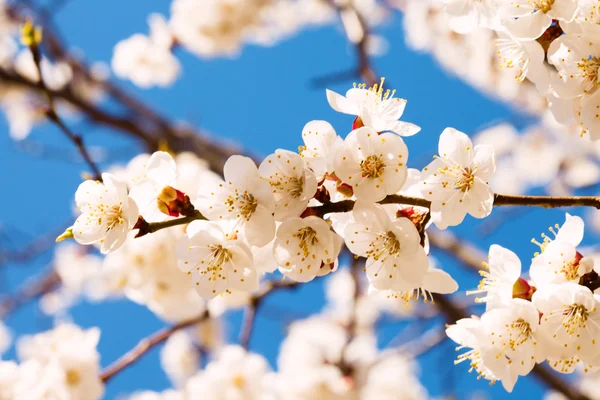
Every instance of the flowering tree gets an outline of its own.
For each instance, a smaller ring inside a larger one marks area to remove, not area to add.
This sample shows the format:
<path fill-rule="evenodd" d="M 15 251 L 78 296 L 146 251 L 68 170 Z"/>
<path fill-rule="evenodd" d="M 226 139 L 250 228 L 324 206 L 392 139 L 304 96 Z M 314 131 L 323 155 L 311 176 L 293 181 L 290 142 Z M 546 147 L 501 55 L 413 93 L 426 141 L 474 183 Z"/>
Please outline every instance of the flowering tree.
<path fill-rule="evenodd" d="M 169 17 L 150 15 L 148 34 L 136 34 L 115 44 L 110 69 L 115 76 L 143 88 L 172 86 L 183 70 L 175 52 L 181 48 L 203 59 L 235 55 L 247 44 L 272 45 L 311 25 L 326 25 L 339 18 L 345 35 L 356 54 L 357 64 L 350 72 L 362 80 L 342 94 L 328 89 L 322 94 L 333 111 L 348 115 L 346 125 L 334 127 L 325 120 L 308 121 L 298 136 L 298 151 L 279 149 L 260 159 L 208 138 L 186 125 L 175 124 L 114 83 L 105 67 L 91 64 L 68 48 L 51 21 L 56 4 L 45 8 L 31 2 L 0 2 L 0 105 L 8 120 L 11 139 L 23 144 L 36 124 L 53 124 L 76 149 L 88 172 L 74 193 L 75 215 L 59 234 L 43 235 L 18 251 L 0 252 L 0 262 L 25 262 L 53 247 L 52 271 L 27 281 L 0 302 L 0 352 L 10 347 L 9 314 L 33 300 L 57 322 L 51 329 L 17 338 L 17 360 L 0 360 L 0 399 L 101 399 L 112 380 L 160 344 L 160 364 L 174 387 L 159 393 L 129 386 L 128 399 L 421 399 L 430 397 L 417 372 L 415 358 L 450 340 L 457 343 L 456 364 L 466 361 L 479 377 L 512 392 L 519 377 L 535 374 L 555 395 L 570 399 L 597 398 L 595 373 L 600 365 L 600 283 L 593 248 L 584 248 L 584 219 L 576 214 L 585 207 L 590 224 L 597 227 L 600 197 L 588 195 L 600 178 L 598 108 L 598 6 L 596 0 L 457 0 L 439 1 L 301 0 L 173 0 Z M 433 52 L 443 65 L 470 83 L 539 117 L 523 133 L 504 122 L 470 136 L 450 126 L 440 132 L 431 162 L 416 170 L 408 143 L 422 128 L 402 118 L 406 103 L 373 68 L 371 57 L 384 49 L 382 38 L 371 33 L 390 13 L 404 12 L 406 36 L 413 48 Z M 145 307 L 167 324 L 110 364 L 99 355 L 100 328 L 83 329 L 68 317 L 70 309 L 80 301 L 99 302 L 123 297 Z M 284 321 L 285 309 L 277 318 L 289 324 L 274 367 L 251 347 L 254 330 L 270 296 L 325 280 L 327 302 L 320 312 Z M 486 256 L 477 248 L 482 230 L 459 239 L 451 228 L 482 219 L 481 229 L 496 230 L 512 211 L 534 208 L 573 208 L 535 244 L 540 248 L 527 263 L 505 246 L 510 235 L 497 235 Z M 98 157 L 74 129 L 74 114 L 139 141 L 145 149 L 123 166 L 99 165 Z M 391 316 L 412 326 L 427 319 L 430 329 L 399 346 L 378 344 L 380 325 Z M 482 276 L 478 288 L 466 286 L 433 257 L 440 252 Z M 226 340 L 224 319 L 239 308 L 245 312 L 237 340 Z M 574 372 L 584 376 L 576 383 L 563 377 Z M 445 356 L 441 369 L 454 369 L 452 360 Z M 459 294 L 475 295 L 471 304 Z"/>

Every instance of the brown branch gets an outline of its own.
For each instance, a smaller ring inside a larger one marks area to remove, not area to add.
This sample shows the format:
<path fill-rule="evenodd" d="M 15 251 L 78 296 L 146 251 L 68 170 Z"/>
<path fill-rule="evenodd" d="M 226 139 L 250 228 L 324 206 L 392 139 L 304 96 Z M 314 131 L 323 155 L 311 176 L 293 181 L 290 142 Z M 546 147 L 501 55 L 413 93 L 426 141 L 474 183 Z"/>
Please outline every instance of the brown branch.
<path fill-rule="evenodd" d="M 71 224 L 63 224 L 57 229 L 44 234 L 34 239 L 22 248 L 17 250 L 10 250 L 4 249 L 0 251 L 0 265 L 11 262 L 20 263 L 28 262 L 49 250 L 56 244 L 55 240 L 57 236 L 64 232 L 66 228 Z"/>
<path fill-rule="evenodd" d="M 27 282 L 13 294 L 3 297 L 0 301 L 0 320 L 4 319 L 8 315 L 20 307 L 31 301 L 39 298 L 45 294 L 49 293 L 58 287 L 61 281 L 58 275 L 54 270 L 50 270 L 50 271 L 34 280 Z"/>
<path fill-rule="evenodd" d="M 102 179 L 100 170 L 92 159 L 85 145 L 81 136 L 74 133 L 70 130 L 56 111 L 54 96 L 45 83 L 41 66 L 41 52 L 39 47 L 34 41 L 29 47 L 32 53 L 34 62 L 39 76 L 38 85 L 40 90 L 45 93 L 48 100 L 48 108 L 45 113 L 48 119 L 60 128 L 60 129 L 77 148 L 82 157 L 93 173 L 92 179 L 101 181 Z"/>
<path fill-rule="evenodd" d="M 136 224 L 133 229 L 137 229 L 139 230 L 135 237 L 138 238 L 157 231 L 171 227 L 183 225 L 186 225 L 196 220 L 207 220 L 199 211 L 195 211 L 192 215 L 180 218 L 174 219 L 169 220 L 161 222 L 155 222 L 149 223 L 140 216 Z"/>
<path fill-rule="evenodd" d="M 590 400 L 590 398 L 580 392 L 575 388 L 569 386 L 569 383 L 560 378 L 557 374 L 551 371 L 549 367 L 538 363 L 533 369 L 532 373 L 547 386 L 563 394 L 567 399 L 574 400 Z M 435 303 L 444 314 L 449 323 L 454 323 L 460 319 L 469 317 L 468 312 L 454 304 L 452 300 L 447 296 L 437 294 L 433 294 Z"/>
<path fill-rule="evenodd" d="M 117 374 L 128 367 L 135 363 L 141 358 L 150 350 L 159 344 L 165 341 L 176 332 L 187 327 L 200 323 L 206 320 L 209 316 L 208 312 L 206 311 L 199 316 L 162 329 L 143 339 L 132 349 L 116 361 L 103 370 L 100 377 L 105 383 Z"/>
<path fill-rule="evenodd" d="M 259 308 L 264 300 L 275 291 L 282 289 L 293 289 L 299 286 L 299 282 L 287 282 L 283 281 L 279 282 L 273 281 L 264 285 L 259 292 L 252 296 L 247 307 L 246 307 L 239 337 L 240 344 L 243 348 L 248 349 L 254 327 L 256 316 Z"/>
<path fill-rule="evenodd" d="M 329 4 L 337 10 L 340 16 L 344 30 L 349 42 L 354 46 L 357 59 L 356 75 L 362 78 L 369 87 L 379 83 L 379 78 L 372 65 L 367 50 L 369 35 L 369 28 L 364 17 L 360 14 L 351 0 L 349 0 L 344 3 L 333 0 L 328 0 Z M 352 23 L 358 24 L 358 37 L 354 37 L 354 32 L 350 32 L 352 28 L 347 25 Z"/>
<path fill-rule="evenodd" d="M 428 232 L 429 244 L 433 247 L 443 251 L 447 254 L 456 259 L 466 266 L 476 271 L 480 270 L 483 262 L 487 260 L 487 254 L 474 245 L 457 237 L 452 233 L 448 231 L 439 231 L 431 230 Z"/>

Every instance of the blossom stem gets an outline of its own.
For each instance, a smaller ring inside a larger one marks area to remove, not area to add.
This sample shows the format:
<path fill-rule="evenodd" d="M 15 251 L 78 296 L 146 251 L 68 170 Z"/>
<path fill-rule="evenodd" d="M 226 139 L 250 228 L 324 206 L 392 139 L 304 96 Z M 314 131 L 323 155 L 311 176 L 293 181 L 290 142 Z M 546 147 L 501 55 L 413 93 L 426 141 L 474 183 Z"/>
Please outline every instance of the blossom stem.
<path fill-rule="evenodd" d="M 499 194 L 495 194 L 493 206 L 530 206 L 546 208 L 554 208 L 576 206 L 592 207 L 600 209 L 600 197 L 594 196 L 566 196 L 562 197 L 546 196 L 515 196 Z M 397 204 L 417 206 L 426 208 L 430 208 L 431 202 L 425 199 L 415 197 L 400 195 L 389 195 L 379 202 L 379 204 Z M 324 205 L 312 207 L 312 210 L 318 215 L 322 215 L 330 213 L 348 212 L 352 210 L 354 206 L 354 200 L 346 200 L 334 203 L 328 203 Z"/>
<path fill-rule="evenodd" d="M 139 229 L 138 233 L 135 238 L 138 238 L 147 235 L 145 234 L 153 233 L 162 229 L 180 225 L 185 225 L 190 223 L 196 220 L 207 220 L 200 212 L 196 210 L 193 214 L 185 217 L 181 218 L 174 219 L 161 222 L 155 222 L 149 223 L 140 216 L 134 228 L 135 229 Z"/>
<path fill-rule="evenodd" d="M 103 382 L 107 382 L 109 380 L 121 371 L 135 363 L 145 354 L 155 346 L 165 341 L 176 332 L 187 327 L 198 324 L 209 318 L 208 310 L 194 318 L 186 320 L 175 325 L 162 329 L 143 339 L 131 350 L 116 361 L 103 370 L 100 376 Z"/>

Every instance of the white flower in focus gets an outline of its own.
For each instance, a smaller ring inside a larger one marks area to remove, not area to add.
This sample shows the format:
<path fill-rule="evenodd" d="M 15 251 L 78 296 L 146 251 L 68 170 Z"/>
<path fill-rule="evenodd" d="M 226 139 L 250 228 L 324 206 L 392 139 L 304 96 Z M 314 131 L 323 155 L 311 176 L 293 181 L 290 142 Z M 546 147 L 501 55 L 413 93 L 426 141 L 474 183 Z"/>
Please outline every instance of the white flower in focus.
<path fill-rule="evenodd" d="M 198 195 L 198 208 L 201 213 L 210 220 L 223 221 L 234 221 L 236 232 L 241 234 L 251 245 L 264 246 L 272 240 L 275 234 L 275 221 L 273 215 L 276 203 L 269 183 L 262 179 L 255 164 L 250 158 L 236 155 L 229 158 L 224 167 L 224 174 L 225 182 L 200 188 Z"/>
<path fill-rule="evenodd" d="M 535 335 L 539 325 L 539 312 L 531 302 L 520 299 L 512 299 L 502 307 L 486 311 L 481 318 L 481 327 L 487 340 L 481 348 L 481 357 L 486 367 L 500 380 L 507 391 L 511 392 L 519 376 L 525 376 L 532 370 L 536 363 L 544 359 L 542 346 L 538 344 Z"/>
<path fill-rule="evenodd" d="M 520 276 L 521 272 L 521 262 L 515 253 L 501 246 L 493 244 L 489 249 L 488 262 L 483 264 L 487 271 L 480 269 L 479 274 L 483 277 L 477 289 L 470 291 L 466 291 L 468 295 L 473 294 L 486 293 L 485 297 L 476 298 L 476 302 L 485 302 L 487 310 L 507 304 L 513 297 L 513 288 Z"/>
<path fill-rule="evenodd" d="M 556 232 L 552 226 L 549 231 L 555 235 L 554 240 L 543 233 L 543 243 L 533 240 L 534 243 L 539 245 L 542 251 L 536 255 L 532 262 L 529 273 L 536 287 L 551 283 L 562 283 L 570 281 L 578 283 L 580 278 L 593 270 L 594 262 L 592 258 L 585 257 L 577 251 L 577 247 L 582 241 L 584 234 L 584 223 L 583 219 L 577 216 L 573 216 L 567 213 L 565 223 L 559 228 L 558 224 L 554 227 L 558 229 Z"/>
<path fill-rule="evenodd" d="M 518 40 L 508 36 L 506 37 L 501 37 L 495 40 L 498 57 L 501 61 L 500 68 L 507 68 L 514 72 L 516 81 L 522 82 L 527 76 L 530 80 L 541 79 L 547 74 L 544 64 L 545 58 L 545 52 L 541 45 L 535 40 Z"/>
<path fill-rule="evenodd" d="M 191 276 L 201 297 L 205 299 L 210 299 L 231 289 L 235 289 L 243 291 L 252 291 L 258 287 L 258 277 L 253 265 L 252 252 L 242 240 L 229 238 L 218 223 L 205 221 L 193 221 L 187 228 L 187 236 L 180 239 L 177 245 L 177 255 L 179 268 Z"/>
<path fill-rule="evenodd" d="M 181 387 L 186 383 L 188 379 L 196 373 L 200 367 L 200 355 L 198 350 L 195 346 L 187 332 L 183 331 L 178 331 L 169 337 L 160 352 L 160 356 L 161 366 L 175 387 Z"/>
<path fill-rule="evenodd" d="M 113 70 L 118 77 L 131 80 L 135 84 L 143 88 L 149 88 L 154 86 L 167 87 L 171 85 L 179 75 L 180 71 L 180 65 L 178 60 L 172 53 L 169 47 L 162 46 L 164 44 L 154 42 L 153 38 L 140 34 L 135 34 L 129 38 L 121 41 L 115 45 L 114 51 L 111 63 Z"/>
<path fill-rule="evenodd" d="M 577 0 L 514 0 L 502 2 L 502 7 L 501 14 L 504 20 L 504 24 L 511 34 L 520 39 L 535 39 L 541 36 L 547 28 L 551 26 L 554 20 L 569 22 L 574 18 L 578 7 Z"/>
<path fill-rule="evenodd" d="M 263 393 L 263 380 L 269 369 L 267 362 L 261 355 L 247 352 L 240 346 L 231 345 L 222 349 L 215 360 L 210 362 L 203 371 L 188 381 L 186 391 L 190 399 L 231 399 L 260 400 Z"/>
<path fill-rule="evenodd" d="M 438 148 L 439 156 L 423 170 L 422 176 L 424 180 L 421 189 L 423 196 L 431 202 L 431 218 L 439 229 L 443 229 L 460 224 L 463 220 L 467 213 L 477 218 L 483 218 L 491 214 L 493 203 L 493 193 L 487 184 L 496 170 L 494 150 L 491 146 L 483 145 L 473 146 L 469 137 L 465 134 L 452 128 L 446 128 L 441 134 Z"/>
<path fill-rule="evenodd" d="M 76 204 L 81 214 L 75 222 L 72 229 L 74 238 L 78 243 L 86 245 L 98 243 L 103 254 L 116 250 L 126 241 L 128 233 L 138 220 L 138 208 L 134 200 L 128 196 L 126 183 L 119 180 L 111 174 L 105 173 L 102 176 L 103 182 L 88 180 L 82 183 L 77 190 L 75 196 Z"/>
<path fill-rule="evenodd" d="M 337 151 L 343 144 L 343 139 L 337 135 L 333 127 L 328 122 L 316 120 L 307 123 L 303 129 L 302 136 L 305 145 L 299 148 L 299 152 L 307 166 L 311 168 L 319 181 L 323 179 L 326 174 L 332 174 L 334 170 L 335 156 Z"/>
<path fill-rule="evenodd" d="M 169 217 L 159 209 L 158 200 L 164 188 L 176 186 L 177 172 L 177 166 L 175 161 L 168 152 L 159 151 L 152 154 L 146 162 L 145 174 L 137 181 L 132 186 L 130 193 L 131 198 L 133 198 L 138 206 L 140 215 L 150 222 L 163 221 Z"/>
<path fill-rule="evenodd" d="M 600 52 L 597 42 L 591 42 L 586 37 L 567 35 L 563 35 L 552 41 L 548 49 L 548 61 L 554 65 L 558 71 L 551 83 L 553 90 L 562 98 L 566 99 L 594 93 L 600 84 L 598 76 L 600 65 Z"/>
<path fill-rule="evenodd" d="M 408 150 L 403 140 L 395 134 L 389 133 L 378 134 L 373 128 L 363 127 L 351 132 L 346 139 L 343 146 L 336 155 L 335 172 L 338 178 L 343 182 L 351 185 L 357 199 L 370 202 L 376 202 L 381 200 L 387 195 L 394 194 L 401 189 L 407 178 L 407 170 Z"/>
<path fill-rule="evenodd" d="M 323 219 L 313 216 L 305 218 L 289 218 L 278 227 L 276 238 L 273 249 L 275 259 L 279 265 L 280 272 L 298 282 L 307 282 L 313 280 L 317 275 L 323 264 L 328 265 L 334 263 L 338 255 L 335 251 L 335 242 L 337 234 L 331 230 L 328 224 Z"/>
<path fill-rule="evenodd" d="M 392 221 L 381 206 L 376 205 L 370 206 L 357 204 L 353 210 L 354 222 L 346 227 L 344 235 L 346 244 L 353 254 L 367 258 L 365 269 L 370 283 L 376 288 L 381 290 L 390 289 L 402 291 L 420 287 L 422 283 L 428 268 L 428 258 L 420 244 L 420 235 L 413 223 L 408 218 L 399 218 Z"/>
<path fill-rule="evenodd" d="M 329 90 L 326 91 L 328 102 L 333 109 L 339 112 L 357 116 L 357 118 L 352 129 L 364 126 L 369 127 L 380 133 L 387 131 L 393 132 L 401 136 L 410 136 L 419 132 L 421 128 L 413 124 L 399 120 L 403 113 L 407 100 L 394 97 L 395 90 L 391 91 L 389 89 L 384 92 L 383 85 L 384 80 L 382 79 L 381 84 L 367 89 L 365 85 L 360 85 L 347 91 L 345 97 L 339 94 Z"/>
<path fill-rule="evenodd" d="M 408 309 L 410 300 L 417 301 L 422 298 L 425 303 L 429 302 L 434 303 L 432 293 L 446 294 L 450 294 L 458 291 L 458 284 L 449 274 L 442 270 L 430 266 L 427 271 L 420 286 L 401 291 L 387 290 L 381 292 L 389 299 L 404 303 L 405 308 Z M 377 292 L 376 288 L 370 288 L 370 292 Z"/>
<path fill-rule="evenodd" d="M 600 348 L 596 341 L 600 334 L 600 313 L 598 309 L 598 302 L 591 291 L 587 288 L 574 283 L 567 283 L 563 284 L 550 284 L 543 286 L 536 291 L 531 300 L 542 315 L 540 321 L 540 332 L 545 340 L 545 353 L 548 358 L 550 366 L 560 372 L 569 373 L 573 371 L 579 360 L 592 360 L 600 354 Z"/>
<path fill-rule="evenodd" d="M 458 320 L 455 324 L 451 325 L 446 328 L 446 336 L 461 346 L 456 348 L 457 351 L 469 349 L 458 356 L 454 364 L 458 364 L 467 361 L 471 368 L 477 372 L 478 376 L 495 383 L 499 379 L 484 363 L 481 350 L 483 346 L 487 344 L 487 338 L 482 333 L 482 323 L 480 319 L 472 317 Z"/>
<path fill-rule="evenodd" d="M 275 153 L 266 157 L 259 167 L 259 172 L 262 178 L 266 180 L 270 185 L 276 201 L 274 215 L 276 220 L 282 221 L 291 217 L 298 217 L 306 208 L 310 199 L 313 197 L 317 189 L 317 183 L 315 175 L 310 169 L 306 168 L 302 157 L 295 153 L 285 150 L 277 149 Z"/>

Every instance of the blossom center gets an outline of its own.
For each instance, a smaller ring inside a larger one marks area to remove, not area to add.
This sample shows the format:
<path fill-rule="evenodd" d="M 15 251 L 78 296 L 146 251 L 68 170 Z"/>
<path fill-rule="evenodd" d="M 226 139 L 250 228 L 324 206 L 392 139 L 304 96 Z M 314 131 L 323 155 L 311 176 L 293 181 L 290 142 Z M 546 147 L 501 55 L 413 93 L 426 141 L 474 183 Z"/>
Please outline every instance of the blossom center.
<path fill-rule="evenodd" d="M 584 89 L 586 92 L 593 89 L 596 85 L 600 84 L 598 81 L 598 76 L 600 65 L 600 59 L 596 57 L 591 56 L 587 58 L 582 58 L 578 63 L 577 61 L 577 66 L 581 72 L 581 78 L 583 78 L 590 87 L 587 87 Z"/>
<path fill-rule="evenodd" d="M 246 191 L 240 193 L 236 190 L 234 196 L 229 196 L 225 203 L 231 207 L 230 211 L 237 209 L 238 213 L 238 217 L 241 217 L 247 220 L 249 220 L 252 216 L 256 210 L 258 203 L 254 196 Z"/>
<path fill-rule="evenodd" d="M 303 253 L 304 257 L 307 257 L 310 253 L 310 248 L 318 244 L 317 232 L 313 228 L 309 227 L 304 227 L 299 230 L 292 235 L 299 240 L 299 246 Z"/>
<path fill-rule="evenodd" d="M 381 156 L 374 155 L 370 155 L 363 160 L 360 164 L 361 169 L 363 177 L 372 178 L 370 179 L 379 178 L 383 175 L 385 168 L 385 164 Z"/>
<path fill-rule="evenodd" d="M 379 260 L 382 255 L 391 256 L 397 255 L 401 251 L 401 246 L 399 241 L 396 236 L 393 232 L 389 231 L 389 232 L 379 234 L 374 241 L 369 244 L 369 248 L 366 253 L 368 257 L 373 257 L 374 260 Z"/>
<path fill-rule="evenodd" d="M 463 192 L 467 192 L 471 187 L 474 183 L 475 179 L 474 178 L 474 171 L 470 168 L 465 168 L 461 170 L 461 171 L 455 184 L 457 189 L 461 190 Z"/>
<path fill-rule="evenodd" d="M 117 225 L 122 225 L 125 221 L 123 214 L 122 203 L 121 201 L 118 205 L 109 206 L 102 204 L 97 205 L 95 214 L 90 212 L 90 216 L 97 215 L 97 222 L 99 226 L 105 223 L 106 230 L 107 232 L 112 229 Z"/>
<path fill-rule="evenodd" d="M 240 375 L 236 375 L 232 380 L 233 385 L 237 388 L 239 389 L 243 389 L 246 383 L 246 380 L 244 376 Z"/>
<path fill-rule="evenodd" d="M 551 10 L 555 0 L 534 0 L 532 2 L 536 10 L 541 12 L 546 13 Z"/>
<path fill-rule="evenodd" d="M 581 329 L 586 328 L 586 322 L 589 317 L 589 312 L 585 306 L 577 304 L 573 304 L 565 310 L 564 315 L 562 322 L 562 325 L 568 334 L 572 335 L 576 333 Z"/>
<path fill-rule="evenodd" d="M 70 369 L 66 371 L 66 377 L 65 375 L 66 383 L 70 386 L 77 386 L 81 379 L 80 373 L 76 370 L 74 369 Z"/>
<path fill-rule="evenodd" d="M 200 275 L 209 275 L 208 280 L 211 281 L 215 281 L 218 279 L 226 279 L 226 277 L 222 274 L 223 270 L 223 265 L 231 261 L 232 259 L 232 253 L 221 245 L 208 245 L 211 252 L 207 259 L 200 261 L 200 265 L 208 265 L 204 270 L 200 271 Z M 200 270 L 200 267 L 197 268 Z"/>
<path fill-rule="evenodd" d="M 508 338 L 505 343 L 511 350 L 515 350 L 516 348 L 530 339 L 532 332 L 531 325 L 522 318 L 518 318 L 507 327 L 510 329 L 510 334 Z"/>

